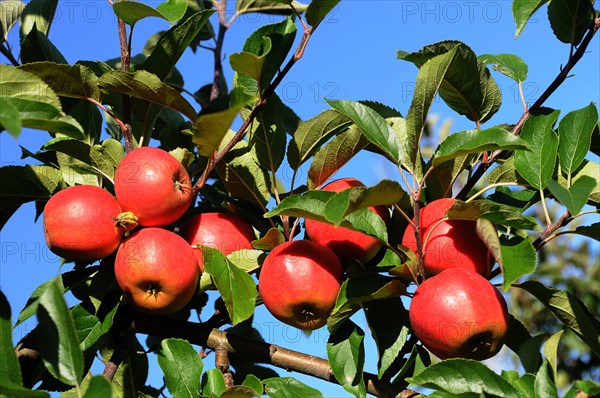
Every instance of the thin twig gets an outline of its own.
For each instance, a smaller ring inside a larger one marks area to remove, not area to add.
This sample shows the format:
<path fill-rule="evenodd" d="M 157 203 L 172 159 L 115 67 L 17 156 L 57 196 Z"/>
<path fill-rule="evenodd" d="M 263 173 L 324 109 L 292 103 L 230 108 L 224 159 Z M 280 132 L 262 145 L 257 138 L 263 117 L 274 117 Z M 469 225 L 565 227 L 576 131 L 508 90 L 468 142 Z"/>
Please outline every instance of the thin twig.
<path fill-rule="evenodd" d="M 306 30 L 296 51 L 293 56 L 275 78 L 265 91 L 261 99 L 254 107 L 232 139 L 226 144 L 222 150 L 218 153 L 208 162 L 207 166 L 202 175 L 193 187 L 194 194 L 197 194 L 205 184 L 210 174 L 227 153 L 240 141 L 244 138 L 249 127 L 264 106 L 268 98 L 273 94 L 275 90 L 293 66 L 303 55 L 304 51 L 313 31 L 312 29 Z"/>
<path fill-rule="evenodd" d="M 538 251 L 544 246 L 546 238 L 552 234 L 557 230 L 562 227 L 566 225 L 573 219 L 570 211 L 566 211 L 557 221 L 552 224 L 547 226 L 547 227 L 543 232 L 533 243 L 534 248 Z"/>
<path fill-rule="evenodd" d="M 121 70 L 129 73 L 130 66 L 131 46 L 130 48 L 131 36 L 128 40 L 125 22 L 119 18 L 118 21 L 118 26 L 119 40 L 121 52 Z M 124 124 L 126 127 L 123 131 L 125 150 L 128 152 L 134 149 L 131 127 L 131 97 L 124 94 L 122 97 L 122 115 Z"/>
<path fill-rule="evenodd" d="M 110 382 L 112 382 L 116 372 L 123 359 L 122 350 L 121 348 L 116 348 L 111 357 L 109 361 L 105 363 L 105 368 L 103 372 L 103 376 Z"/>

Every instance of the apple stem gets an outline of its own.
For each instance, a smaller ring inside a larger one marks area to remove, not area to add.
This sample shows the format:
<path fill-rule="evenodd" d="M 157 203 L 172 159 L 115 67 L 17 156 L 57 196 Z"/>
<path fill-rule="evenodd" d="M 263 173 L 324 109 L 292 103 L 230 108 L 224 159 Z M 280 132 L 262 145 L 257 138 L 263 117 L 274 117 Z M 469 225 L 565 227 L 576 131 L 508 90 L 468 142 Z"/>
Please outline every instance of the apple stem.
<path fill-rule="evenodd" d="M 415 281 L 417 285 L 425 280 L 424 254 L 422 240 L 420 224 L 420 205 L 419 198 L 415 197 L 413 201 L 414 221 L 414 228 L 417 247 L 418 261 L 418 270 L 417 277 Z"/>

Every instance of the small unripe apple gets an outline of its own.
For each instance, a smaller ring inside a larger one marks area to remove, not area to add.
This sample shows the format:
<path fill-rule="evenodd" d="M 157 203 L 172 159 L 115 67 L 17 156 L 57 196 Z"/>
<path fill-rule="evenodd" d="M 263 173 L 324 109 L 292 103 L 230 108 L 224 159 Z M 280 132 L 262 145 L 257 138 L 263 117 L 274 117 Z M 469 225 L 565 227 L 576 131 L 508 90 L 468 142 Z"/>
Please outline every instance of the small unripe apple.
<path fill-rule="evenodd" d="M 148 147 L 140 147 L 128 153 L 120 162 L 115 172 L 115 191 L 117 199 L 123 211 L 132 212 L 136 215 L 140 226 L 165 226 L 175 221 L 185 213 L 193 199 L 191 179 L 182 164 L 173 156 L 160 148 Z"/>
<path fill-rule="evenodd" d="M 289 325 L 305 330 L 315 330 L 325 325 L 328 317 L 333 308 L 343 280 L 343 269 L 338 257 L 328 248 L 311 241 L 303 240 L 284 242 L 277 246 L 267 255 L 261 269 L 258 286 L 261 297 L 266 307 L 275 318 Z"/>
<path fill-rule="evenodd" d="M 456 200 L 452 198 L 444 198 L 433 201 L 420 209 L 421 238 L 423 243 L 425 273 L 429 276 L 437 274 L 448 268 L 457 267 L 474 271 L 486 277 L 489 277 L 490 269 L 494 262 L 493 257 L 485 244 L 479 237 L 476 230 L 476 221 L 455 219 L 443 220 Z M 414 229 L 410 224 L 405 231 L 401 244 L 407 247 L 417 254 L 417 247 Z"/>
<path fill-rule="evenodd" d="M 192 246 L 202 272 L 204 262 L 201 249 L 196 246 L 208 246 L 220 250 L 223 254 L 228 255 L 236 251 L 244 249 L 253 249 L 251 242 L 257 238 L 252 225 L 242 217 L 231 213 L 215 213 L 203 213 L 195 216 L 186 221 L 182 226 L 180 230 L 181 236 Z"/>
<path fill-rule="evenodd" d="M 310 240 L 316 242 L 329 248 L 335 252 L 342 262 L 357 260 L 364 264 L 375 257 L 383 245 L 379 240 L 366 234 L 343 227 L 337 226 L 314 220 L 306 219 L 305 224 L 306 233 Z M 362 187 L 365 185 L 358 180 L 353 178 L 342 178 L 334 181 L 324 186 L 322 189 L 327 191 L 340 192 L 353 187 Z M 390 219 L 389 210 L 384 206 L 369 207 L 369 209 L 378 215 L 388 226 Z"/>
<path fill-rule="evenodd" d="M 125 239 L 119 248 L 115 260 L 115 276 L 127 302 L 133 307 L 142 312 L 163 314 L 172 313 L 180 310 L 187 305 L 194 295 L 196 290 L 200 273 L 196 258 L 189 244 L 177 234 L 160 228 L 145 228 L 135 232 Z"/>
<path fill-rule="evenodd" d="M 85 185 L 80 185 L 63 189 L 51 197 L 44 208 L 44 232 L 47 245 L 52 252 L 66 259 L 82 262 L 89 262 L 106 257 L 114 252 L 118 247 L 122 239 L 124 231 L 116 225 L 115 219 L 121 212 L 119 205 L 114 197 L 104 189 L 95 186 Z"/>
<path fill-rule="evenodd" d="M 487 279 L 475 272 L 459 268 L 450 268 L 426 280 L 417 288 L 410 304 L 409 317 L 412 328 L 416 336 L 430 352 L 442 359 L 459 357 L 477 360 L 483 360 L 493 356 L 502 348 L 509 326 L 509 320 L 506 302 L 501 294 Z"/>

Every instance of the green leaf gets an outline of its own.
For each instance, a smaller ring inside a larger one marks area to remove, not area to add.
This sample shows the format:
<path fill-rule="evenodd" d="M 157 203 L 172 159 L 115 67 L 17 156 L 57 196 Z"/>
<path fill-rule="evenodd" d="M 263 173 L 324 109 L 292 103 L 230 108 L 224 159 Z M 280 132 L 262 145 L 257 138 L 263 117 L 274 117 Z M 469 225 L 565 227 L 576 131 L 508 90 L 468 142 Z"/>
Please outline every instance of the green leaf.
<path fill-rule="evenodd" d="M 555 169 L 558 150 L 558 137 L 554 131 L 553 127 L 559 115 L 559 111 L 554 111 L 548 114 L 531 115 L 524 124 L 521 134 L 521 138 L 529 144 L 529 151 L 520 150 L 515 153 L 515 166 L 518 173 L 533 187 L 537 189 L 544 189 L 546 182 L 553 176 Z"/>
<path fill-rule="evenodd" d="M 501 94 L 497 85 L 484 64 L 478 61 L 474 52 L 466 44 L 456 41 L 446 41 L 427 46 L 417 53 L 408 54 L 399 51 L 398 58 L 414 63 L 421 69 L 434 59 L 443 54 L 451 54 L 450 63 L 447 68 L 442 68 L 443 75 L 432 76 L 433 81 L 429 83 L 429 89 L 438 86 L 440 96 L 450 108 L 472 120 L 482 123 L 490 119 L 499 109 L 501 102 Z M 426 101 L 419 105 L 429 107 Z M 417 97 L 417 88 L 415 88 L 415 95 L 413 102 Z M 417 76 L 417 87 L 419 84 Z M 437 80 L 441 78 L 441 83 Z M 445 64 L 445 60 L 441 63 Z"/>
<path fill-rule="evenodd" d="M 372 187 L 353 187 L 337 194 L 327 201 L 324 216 L 333 224 L 338 225 L 351 213 L 357 210 L 379 205 L 393 205 L 403 200 L 407 200 L 408 195 L 396 181 L 388 180 L 383 180 Z"/>
<path fill-rule="evenodd" d="M 288 398 L 292 397 L 313 398 L 323 398 L 323 395 L 317 390 L 312 388 L 292 377 L 278 377 L 276 378 L 272 378 L 264 379 L 263 382 L 265 385 L 265 393 L 271 398 Z"/>
<path fill-rule="evenodd" d="M 364 342 L 364 333 L 361 328 L 349 320 L 341 325 L 335 332 L 330 335 L 327 344 L 327 353 L 329 362 L 332 370 L 335 377 L 345 390 L 349 392 L 358 398 L 362 397 L 366 397 L 366 388 L 363 376 L 363 370 L 365 357 Z"/>
<path fill-rule="evenodd" d="M 100 90 L 98 86 L 98 79 L 94 72 L 89 68 L 83 65 L 78 64 L 74 65 L 59 64 L 51 62 L 36 62 L 22 65 L 18 69 L 34 74 L 44 81 L 57 95 L 66 97 L 81 98 L 91 98 L 97 101 L 100 101 Z"/>
<path fill-rule="evenodd" d="M 156 9 L 172 24 L 180 20 L 185 14 L 187 9 L 188 3 L 186 0 L 167 0 L 162 3 L 158 5 Z"/>
<path fill-rule="evenodd" d="M 218 397 L 223 393 L 226 389 L 225 381 L 223 375 L 219 369 L 214 368 L 209 370 L 203 375 L 202 382 L 202 395 L 209 398 Z"/>
<path fill-rule="evenodd" d="M 135 336 L 132 334 L 127 336 L 122 336 L 119 340 L 119 348 L 122 352 L 123 358 L 116 371 L 113 379 L 110 384 L 114 398 L 129 398 L 138 397 L 138 392 L 144 387 L 148 374 L 148 356 L 144 349 Z M 109 361 L 114 353 L 116 342 L 110 340 L 108 344 L 103 345 L 101 351 L 104 361 Z"/>
<path fill-rule="evenodd" d="M 83 398 L 111 398 L 112 396 L 111 385 L 107 378 L 101 375 L 91 377 L 89 384 L 82 397 Z"/>
<path fill-rule="evenodd" d="M 505 380 L 481 363 L 473 360 L 459 359 L 451 359 L 433 364 L 416 375 L 407 379 L 412 384 L 431 389 L 443 391 L 452 394 L 461 394 L 472 393 L 481 394 L 486 396 L 491 395 L 498 397 L 510 397 L 519 398 L 520 396 L 517 390 L 513 387 Z"/>
<path fill-rule="evenodd" d="M 528 72 L 528 65 L 519 57 L 512 54 L 486 54 L 478 56 L 478 60 L 487 65 L 493 65 L 493 69 L 518 82 L 522 82 L 526 80 Z"/>
<path fill-rule="evenodd" d="M 522 229 L 536 229 L 537 225 L 536 220 L 531 217 L 522 215 L 521 211 L 511 206 L 504 205 L 487 200 L 475 200 L 470 202 L 463 202 L 459 201 L 455 202 L 448 212 L 448 218 L 453 219 L 475 220 L 479 218 L 484 218 L 496 224 Z"/>
<path fill-rule="evenodd" d="M 579 179 L 586 177 L 592 178 L 596 183 L 591 194 L 590 193 L 589 202 L 590 202 L 598 207 L 600 204 L 600 164 L 597 163 L 591 160 L 585 160 L 575 173 L 571 181 L 572 184 L 576 183 Z M 564 188 L 569 185 L 567 180 L 563 178 L 563 176 L 559 174 L 558 180 Z"/>
<path fill-rule="evenodd" d="M 20 21 L 20 39 L 23 40 L 30 32 L 34 27 L 45 35 L 48 36 L 51 24 L 54 19 L 56 9 L 58 4 L 58 0 L 30 0 L 27 4 L 21 14 Z"/>
<path fill-rule="evenodd" d="M 114 177 L 116 168 L 124 155 L 124 148 L 118 141 L 111 139 L 105 140 L 102 145 L 95 145 L 91 146 L 82 141 L 65 138 L 57 138 L 46 143 L 43 147 L 43 149 L 62 153 L 67 155 L 82 162 L 87 171 L 112 181 Z"/>
<path fill-rule="evenodd" d="M 338 4 L 341 0 L 312 0 L 308 6 L 305 16 L 307 22 L 311 25 L 313 30 L 324 20 L 328 13 L 332 11 Z"/>
<path fill-rule="evenodd" d="M 569 292 L 551 287 L 547 287 L 536 281 L 527 281 L 523 283 L 515 286 L 525 290 L 534 296 L 560 320 L 564 324 L 568 327 L 586 343 L 598 355 L 600 355 L 600 322 L 595 318 L 581 301 Z"/>
<path fill-rule="evenodd" d="M 0 390 L 4 397 L 34 398 L 50 398 L 50 394 L 48 392 L 37 390 L 33 390 L 16 385 L 11 384 L 0 380 Z"/>
<path fill-rule="evenodd" d="M 507 292 L 512 284 L 519 278 L 534 271 L 537 264 L 537 259 L 536 252 L 529 237 L 523 238 L 519 236 L 515 236 L 508 239 L 504 235 L 501 240 L 502 269 L 504 278 L 503 285 L 504 292 Z"/>
<path fill-rule="evenodd" d="M 0 196 L 2 203 L 0 206 L 0 228 L 4 225 L 12 213 L 3 213 L 12 208 L 18 208 L 21 204 L 33 201 L 44 201 L 48 199 L 57 191 L 65 185 L 60 170 L 47 166 L 25 165 L 27 166 L 6 166 L 0 168 Z"/>
<path fill-rule="evenodd" d="M 49 131 L 55 133 L 60 133 L 78 139 L 84 138 L 83 129 L 76 119 L 63 113 L 60 109 L 46 103 L 14 97 L 0 97 L 6 102 L 18 110 L 21 123 L 23 127 Z"/>
<path fill-rule="evenodd" d="M 598 120 L 598 112 L 594 103 L 590 103 L 588 106 L 578 110 L 570 112 L 563 117 L 559 123 L 559 140 L 558 153 L 562 173 L 571 174 L 580 166 L 590 149 L 592 133 L 596 127 Z"/>
<path fill-rule="evenodd" d="M 505 183 L 513 183 L 523 185 L 527 185 L 527 181 L 518 174 L 515 168 L 514 156 L 512 156 L 504 161 L 499 165 L 492 169 L 488 177 L 488 184 Z"/>
<path fill-rule="evenodd" d="M 261 168 L 272 172 L 276 172 L 282 163 L 285 157 L 285 151 L 287 139 L 285 121 L 282 116 L 285 106 L 281 101 L 277 95 L 273 94 L 265 105 L 257 115 L 253 124 L 252 128 L 248 135 L 248 142 L 251 149 Z"/>
<path fill-rule="evenodd" d="M 172 24 L 183 17 L 187 8 L 187 2 L 184 0 L 168 0 L 161 4 L 155 9 L 143 3 L 127 0 L 129 1 L 121 1 L 113 3 L 113 9 L 116 15 L 127 24 L 133 26 L 138 21 L 148 17 L 156 17 L 167 20 Z"/>
<path fill-rule="evenodd" d="M 83 377 L 84 370 L 83 355 L 76 334 L 74 321 L 63 296 L 63 288 L 60 278 L 55 278 L 40 297 L 37 313 L 40 330 L 44 337 L 40 342 L 40 351 L 43 362 L 47 370 L 56 378 L 67 385 L 78 386 Z"/>
<path fill-rule="evenodd" d="M 204 259 L 204 264 L 205 272 L 213 276 L 214 281 L 218 289 L 222 296 L 231 320 L 234 325 L 250 318 L 253 314 L 256 303 L 257 290 L 254 282 L 251 276 L 237 267 L 219 251 L 215 249 L 207 247 L 202 247 L 202 252 Z"/>
<path fill-rule="evenodd" d="M 549 371 L 549 365 L 547 360 L 544 361 L 535 376 L 534 387 L 534 396 L 537 398 L 558 398 L 558 393 L 556 385 L 550 372 Z"/>
<path fill-rule="evenodd" d="M 116 70 L 104 73 L 100 78 L 100 86 L 105 89 L 127 95 L 160 105 L 174 110 L 179 112 L 185 116 L 190 120 L 196 120 L 196 111 L 188 101 L 175 89 L 165 83 L 163 83 L 159 77 L 151 73 L 141 70 L 132 73 Z M 129 3 L 127 2 L 119 2 L 114 5 Z"/>
<path fill-rule="evenodd" d="M 16 24 L 27 4 L 19 0 L 6 0 L 1 2 L 0 3 L 0 32 L 4 41 L 8 41 L 8 35 L 13 26 Z"/>
<path fill-rule="evenodd" d="M 308 173 L 308 190 L 316 189 L 324 183 L 336 172 L 369 144 L 368 140 L 364 136 L 356 125 L 351 125 L 348 129 L 335 137 L 316 152 L 310 166 Z"/>
<path fill-rule="evenodd" d="M 519 320 L 509 313 L 509 328 L 505 342 L 505 345 L 515 353 L 517 354 L 525 371 L 531 373 L 535 373 L 542 361 L 542 357 L 540 353 L 541 345 L 545 336 L 543 335 L 539 335 L 532 337 L 525 326 Z"/>
<path fill-rule="evenodd" d="M 199 33 L 208 21 L 210 16 L 216 11 L 212 10 L 202 10 L 192 15 L 185 21 L 174 26 L 161 36 L 149 56 L 139 68 L 145 70 L 158 76 L 161 80 L 165 80 L 192 41 L 196 38 Z"/>
<path fill-rule="evenodd" d="M 94 314 L 80 304 L 72 308 L 71 311 L 75 326 L 76 333 L 80 344 L 81 351 L 85 354 L 92 350 L 96 352 L 98 343 L 103 341 L 111 329 L 115 315 L 118 309 L 118 305 L 115 306 L 109 313 L 104 316 L 102 321 Z"/>
<path fill-rule="evenodd" d="M 12 339 L 12 321 L 10 304 L 2 291 L 0 291 L 0 356 L 2 357 L 2 361 L 0 361 L 0 383 L 5 384 L 11 384 L 17 386 L 22 386 L 21 370 L 16 355 Z"/>
<path fill-rule="evenodd" d="M 198 147 L 198 152 L 204 156 L 210 156 L 219 146 L 229 131 L 229 129 L 240 110 L 246 106 L 246 103 L 240 103 L 222 111 L 208 114 L 201 115 L 194 121 L 193 130 L 193 135 L 192 140 Z"/>
<path fill-rule="evenodd" d="M 594 14 L 592 4 L 589 0 L 551 0 L 548 6 L 548 18 L 553 31 L 555 35 L 561 42 L 577 46 L 583 38 L 588 28 L 592 15 Z"/>
<path fill-rule="evenodd" d="M 202 359 L 190 343 L 185 340 L 171 338 L 161 341 L 161 347 L 157 354 L 158 363 L 164 373 L 167 387 L 170 393 L 177 397 L 198 397 L 200 394 L 200 378 L 202 373 L 203 367 Z"/>
<path fill-rule="evenodd" d="M 257 81 L 261 81 L 261 74 L 266 57 L 271 49 L 272 46 L 270 38 L 266 37 L 262 37 L 262 50 L 260 56 L 253 53 L 244 51 L 236 53 L 230 54 L 230 63 L 233 70 L 251 77 L 252 78 Z"/>
<path fill-rule="evenodd" d="M 596 223 L 588 226 L 578 226 L 573 232 L 577 234 L 591 238 L 596 240 L 600 242 L 600 223 Z"/>
<path fill-rule="evenodd" d="M 573 183 L 569 189 L 566 189 L 557 182 L 553 180 L 548 180 L 547 185 L 553 196 L 570 211 L 572 215 L 577 215 L 581 210 L 588 200 L 588 199 L 596 186 L 597 182 L 592 178 L 588 176 L 582 176 Z"/>
<path fill-rule="evenodd" d="M 240 66 L 244 68 L 236 77 L 236 85 L 244 86 L 247 88 L 253 87 L 253 90 L 245 90 L 249 94 L 257 97 L 259 88 L 264 92 L 276 74 L 278 74 L 293 44 L 297 31 L 296 25 L 292 18 L 288 17 L 281 22 L 262 26 L 250 35 L 245 42 L 243 48 L 243 54 L 245 59 Z M 255 81 L 248 81 L 249 77 L 252 79 Z M 234 61 L 232 57 L 232 68 Z"/>
<path fill-rule="evenodd" d="M 236 11 L 238 15 L 249 13 L 259 13 L 283 15 L 287 15 L 292 14 L 292 9 L 288 3 L 288 1 L 268 0 L 238 0 L 236 3 Z M 303 13 L 309 5 L 295 1 L 291 1 L 291 6 L 299 13 Z"/>
<path fill-rule="evenodd" d="M 367 273 L 348 279 L 343 283 L 337 298 L 336 303 L 328 319 L 327 325 L 330 333 L 334 333 L 348 318 L 361 308 L 362 304 L 372 301 L 398 297 L 406 293 L 406 287 L 403 282 L 397 279 L 393 279 L 377 274 Z"/>
<path fill-rule="evenodd" d="M 262 238 L 252 241 L 252 246 L 257 249 L 260 250 L 270 251 L 276 246 L 280 244 L 285 242 L 285 237 L 282 232 L 278 229 L 273 227 L 269 229 L 265 235 Z"/>
<path fill-rule="evenodd" d="M 516 29 L 515 38 L 517 38 L 522 32 L 526 24 L 530 19 L 533 14 L 543 5 L 550 0 L 514 0 L 512 7 L 513 17 L 515 21 L 516 25 Z"/>
<path fill-rule="evenodd" d="M 299 217 L 308 218 L 327 223 L 332 224 L 324 215 L 327 201 L 337 194 L 333 192 L 316 190 L 307 192 L 303 195 L 291 195 L 284 199 L 280 204 L 270 211 L 265 213 L 264 217 L 269 218 L 278 215 L 286 215 L 294 217 Z M 383 220 L 376 214 L 368 209 L 361 209 L 348 215 L 339 225 L 354 230 L 373 236 L 387 243 L 387 228 Z"/>
<path fill-rule="evenodd" d="M 427 115 L 435 97 L 451 64 L 456 56 L 456 46 L 454 49 L 439 55 L 431 59 L 420 68 L 416 79 L 414 95 L 406 117 L 406 138 L 404 141 L 404 155 L 403 164 L 415 175 L 420 176 L 421 158 L 419 147 L 422 135 L 426 126 Z M 400 53 L 397 58 L 402 59 L 407 55 Z"/>
<path fill-rule="evenodd" d="M 312 157 L 323 144 L 333 136 L 337 135 L 348 128 L 352 124 L 347 118 L 336 111 L 329 109 L 310 119 L 300 124 L 294 133 L 292 138 L 288 147 L 287 159 L 292 169 L 296 170 L 311 157 Z M 352 136 L 357 136 L 354 132 Z"/>
<path fill-rule="evenodd" d="M 218 164 L 216 170 L 230 195 L 250 202 L 262 205 L 266 205 L 271 196 L 271 179 L 269 173 L 260 167 L 257 160 L 249 147 L 247 142 L 243 140 L 235 145 L 225 156 L 223 161 Z M 231 138 L 233 134 L 229 134 L 224 142 Z"/>
<path fill-rule="evenodd" d="M 33 26 L 31 30 L 25 38 L 21 41 L 20 58 L 22 63 L 28 63 L 40 61 L 48 61 L 63 64 L 67 64 L 67 61 L 59 50 L 49 39 L 45 33 L 38 31 L 37 27 Z"/>
<path fill-rule="evenodd" d="M 259 378 L 252 374 L 248 374 L 250 375 L 247 375 L 242 383 L 243 386 L 246 386 L 250 388 L 254 391 L 255 391 L 258 396 L 263 396 L 264 390 L 263 384 Z"/>
<path fill-rule="evenodd" d="M 16 139 L 21 134 L 22 125 L 18 108 L 2 97 L 0 97 L 0 129 L 4 129 Z"/>
<path fill-rule="evenodd" d="M 399 298 L 392 298 L 392 299 L 372 301 L 365 305 L 365 313 L 368 324 L 376 343 L 378 351 L 378 375 L 379 379 L 383 379 L 385 373 L 398 358 L 407 341 L 409 330 L 409 325 L 408 312 Z"/>
<path fill-rule="evenodd" d="M 436 151 L 432 160 L 433 167 L 435 167 L 445 162 L 466 154 L 479 153 L 486 151 L 500 150 L 513 150 L 520 149 L 524 150 L 528 149 L 528 143 L 503 128 L 494 127 L 484 130 L 472 130 L 457 132 L 447 137 L 439 146 Z"/>
<path fill-rule="evenodd" d="M 365 137 L 379 148 L 397 164 L 401 164 L 403 157 L 403 149 L 398 136 L 386 120 L 377 112 L 368 106 L 358 102 L 343 100 L 326 100 L 329 105 L 335 110 L 349 118 L 353 123 L 359 127 Z"/>
<path fill-rule="evenodd" d="M 60 132 L 78 138 L 83 138 L 82 129 L 75 119 L 66 115 L 62 112 L 59 98 L 49 86 L 41 79 L 35 75 L 16 68 L 0 64 L 0 74 L 3 78 L 0 82 L 0 97 L 6 102 L 10 103 L 12 107 L 18 109 L 21 120 L 22 126 L 37 129 L 43 129 L 56 132 Z"/>
<path fill-rule="evenodd" d="M 558 356 L 558 345 L 562 336 L 564 330 L 560 330 L 560 331 L 552 335 L 546 342 L 544 346 L 544 355 L 546 358 L 553 371 L 553 379 L 556 380 L 557 378 Z"/>

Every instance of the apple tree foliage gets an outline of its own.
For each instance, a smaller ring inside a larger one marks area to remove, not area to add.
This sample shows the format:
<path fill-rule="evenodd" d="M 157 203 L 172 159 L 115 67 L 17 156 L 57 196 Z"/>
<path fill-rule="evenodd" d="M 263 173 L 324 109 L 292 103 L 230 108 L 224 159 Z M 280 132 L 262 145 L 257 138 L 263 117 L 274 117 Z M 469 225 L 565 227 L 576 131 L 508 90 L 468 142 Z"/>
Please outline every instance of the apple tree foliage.
<path fill-rule="evenodd" d="M 318 26 L 332 9 L 345 6 L 338 0 L 314 0 L 308 4 L 287 0 L 237 0 L 233 19 L 227 20 L 224 1 L 168 0 L 155 7 L 136 1 L 113 1 L 122 45 L 120 58 L 68 63 L 48 35 L 57 0 L 0 1 L 1 51 L 10 64 L 0 64 L 0 127 L 18 140 L 23 128 L 47 131 L 50 139 L 38 150 L 22 149 L 29 165 L 0 167 L 1 227 L 23 203 L 34 202 L 40 217 L 45 201 L 60 189 L 79 184 L 95 184 L 112 192 L 115 168 L 126 152 L 140 145 L 157 145 L 175 155 L 192 174 L 198 199 L 192 212 L 234 209 L 252 221 L 259 234 L 252 251 L 226 256 L 216 250 L 205 249 L 205 270 L 196 297 L 182 313 L 168 319 L 134 312 L 125 304 L 114 279 L 111 257 L 92 264 L 76 264 L 37 288 L 19 314 L 17 324 L 37 316 L 37 326 L 20 342 L 12 341 L 12 309 L 4 294 L 0 294 L 0 395 L 41 398 L 56 390 L 66 397 L 121 397 L 171 395 L 177 397 L 321 397 L 321 392 L 281 372 L 267 371 L 258 364 L 265 363 L 339 383 L 352 396 L 409 396 L 414 390 L 437 396 L 557 397 L 560 390 L 570 398 L 600 394 L 598 382 L 600 347 L 598 312 L 600 299 L 584 287 L 598 275 L 598 263 L 588 255 L 600 238 L 600 223 L 578 224 L 580 215 L 597 213 L 600 206 L 600 142 L 597 104 L 592 103 L 580 109 L 553 110 L 542 105 L 583 57 L 600 24 L 600 17 L 591 0 L 514 0 L 512 7 L 518 36 L 538 9 L 548 3 L 547 19 L 557 39 L 571 47 L 570 55 L 547 90 L 521 114 L 494 126 L 486 122 L 501 108 L 502 97 L 494 78 L 502 74 L 520 85 L 527 80 L 528 67 L 519 56 L 508 54 L 477 54 L 465 43 L 453 41 L 434 43 L 414 52 L 399 50 L 396 57 L 419 68 L 412 102 L 404 113 L 375 101 L 327 100 L 330 109 L 303 121 L 274 91 L 302 56 L 309 40 L 318 40 Z M 492 280 L 514 301 L 507 344 L 521 364 L 497 374 L 482 363 L 463 359 L 434 361 L 411 332 L 405 303 L 423 275 L 415 256 L 398 242 L 407 221 L 424 203 L 454 194 L 459 199 L 447 217 L 477 221 L 478 232 L 497 258 Z M 248 324 L 260 302 L 255 280 L 266 252 L 301 232 L 304 217 L 361 231 L 384 241 L 384 250 L 368 264 L 346 266 L 347 276 L 328 321 L 327 359 L 318 359 L 265 342 Z M 333 193 L 317 189 L 362 150 L 380 154 L 400 170 L 404 179 Z M 184 52 L 212 44 L 215 57 L 214 82 L 203 87 L 187 87 L 177 65 Z M 221 50 L 227 28 L 237 16 L 247 13 L 280 14 L 280 21 L 257 28 L 236 52 L 224 59 Z M 457 114 L 473 122 L 473 130 L 453 132 L 435 142 L 422 139 L 429 131 L 428 113 L 437 95 Z M 142 53 L 131 56 L 128 46 L 135 24 L 149 17 L 166 19 L 173 27 L 149 37 Z M 377 347 L 377 375 L 365 372 L 365 331 L 350 318 L 363 311 Z M 364 208 L 384 204 L 394 211 L 390 229 Z M 156 361 L 164 373 L 164 385 L 149 385 L 148 361 Z M 295 172 L 287 188 L 275 176 L 285 162 Z M 555 265 L 568 263 L 589 280 L 573 280 Z M 221 62 L 229 62 L 235 73 L 234 81 L 225 81 Z M 579 250 L 573 250 L 560 235 L 578 234 Z M 215 364 L 206 364 L 198 351 L 215 351 Z M 19 29 L 19 45 L 6 42 L 10 29 Z M 93 361 L 105 363 L 104 374 L 91 374 Z M 309 167 L 307 181 L 296 180 L 302 165 Z M 567 369 L 572 377 L 558 384 L 559 371 Z M 63 295 L 69 290 L 79 303 L 68 304 Z M 194 312 L 204 314 L 205 322 L 192 321 Z M 215 308 L 206 305 L 209 297 L 216 297 Z M 239 115 L 241 127 L 231 128 Z"/>

